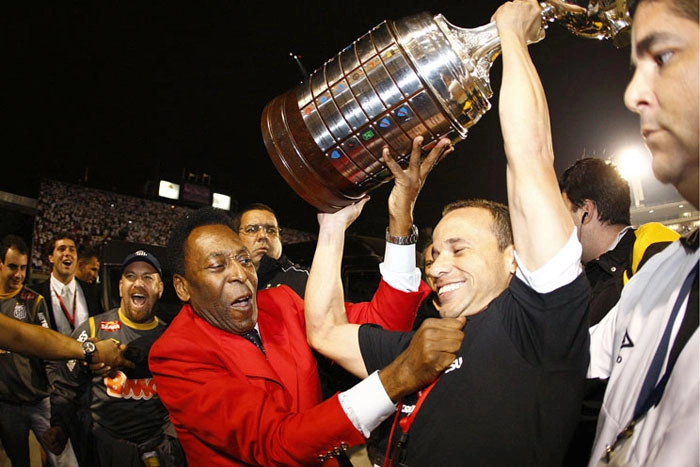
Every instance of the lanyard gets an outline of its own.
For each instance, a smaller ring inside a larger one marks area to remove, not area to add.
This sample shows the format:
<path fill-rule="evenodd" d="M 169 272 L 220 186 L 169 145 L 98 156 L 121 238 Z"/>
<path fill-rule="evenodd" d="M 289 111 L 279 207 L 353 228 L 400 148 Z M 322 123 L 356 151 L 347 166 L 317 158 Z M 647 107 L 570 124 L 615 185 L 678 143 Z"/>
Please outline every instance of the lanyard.
<path fill-rule="evenodd" d="M 77 291 L 77 287 L 74 291 L 74 294 L 72 308 L 72 313 L 70 313 L 64 303 L 60 294 L 54 289 L 54 292 L 59 301 L 60 306 L 65 316 L 68 320 L 72 330 L 75 328 L 75 318 Z"/>
<path fill-rule="evenodd" d="M 609 464 L 614 451 L 633 435 L 636 423 L 654 406 L 660 402 L 667 383 L 681 349 L 691 335 L 682 333 L 682 328 L 679 332 L 668 359 L 666 370 L 661 379 L 657 381 L 662 366 L 665 361 L 671 329 L 682 304 L 691 291 L 692 286 L 695 282 L 697 294 L 697 284 L 698 264 L 696 264 L 685 279 L 668 320 L 665 330 L 649 368 L 638 397 L 632 419 L 616 437 L 613 443 L 606 446 L 606 450 L 602 460 Z M 690 313 L 697 313 L 697 309 L 691 310 L 690 303 L 693 294 L 689 297 L 686 313 L 680 328 L 687 324 L 694 323 L 694 327 L 697 327 L 697 319 L 693 321 L 686 318 L 691 318 Z"/>
<path fill-rule="evenodd" d="M 633 419 L 636 420 L 642 417 L 650 408 L 658 403 L 665 388 L 666 383 L 675 363 L 675 359 L 668 361 L 666 374 L 657 382 L 660 371 L 666 358 L 671 329 L 683 302 L 687 296 L 698 272 L 698 265 L 697 263 L 686 278 L 680 290 L 670 316 L 665 330 L 649 368 L 636 403 Z"/>
<path fill-rule="evenodd" d="M 392 427 L 383 464 L 383 467 L 390 467 L 394 465 L 407 442 L 408 434 L 418 412 L 429 393 L 433 389 L 439 378 L 438 378 L 424 389 L 418 392 L 418 399 L 412 412 L 405 417 L 399 420 L 403 403 L 403 399 L 400 403 Z M 392 449 L 394 435 L 395 434 L 397 422 L 402 432 L 394 450 Z"/>

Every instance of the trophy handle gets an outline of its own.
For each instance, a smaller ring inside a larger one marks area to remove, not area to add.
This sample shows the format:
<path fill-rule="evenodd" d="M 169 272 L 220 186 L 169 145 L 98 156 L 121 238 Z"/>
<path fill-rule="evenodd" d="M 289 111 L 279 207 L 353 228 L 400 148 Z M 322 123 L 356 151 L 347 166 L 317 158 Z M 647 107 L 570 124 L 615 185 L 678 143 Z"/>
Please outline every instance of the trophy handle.
<path fill-rule="evenodd" d="M 544 22 L 548 23 L 555 22 L 579 37 L 603 40 L 610 39 L 615 47 L 620 48 L 629 45 L 630 37 L 631 19 L 629 15 L 628 0 L 590 0 L 587 8 L 562 0 L 544 0 L 540 2 L 542 9 L 542 17 Z"/>

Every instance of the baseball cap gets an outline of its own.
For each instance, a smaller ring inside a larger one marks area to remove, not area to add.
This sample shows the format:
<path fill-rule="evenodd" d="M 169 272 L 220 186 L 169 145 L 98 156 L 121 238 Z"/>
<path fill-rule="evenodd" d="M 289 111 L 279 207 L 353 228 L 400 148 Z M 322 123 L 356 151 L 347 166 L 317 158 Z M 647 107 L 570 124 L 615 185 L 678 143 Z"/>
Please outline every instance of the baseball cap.
<path fill-rule="evenodd" d="M 161 265 L 158 259 L 152 254 L 144 250 L 137 250 L 126 257 L 123 262 L 121 268 L 121 274 L 123 274 L 126 267 L 130 264 L 134 262 L 145 262 L 153 266 L 161 277 L 162 279 L 163 275 Z"/>

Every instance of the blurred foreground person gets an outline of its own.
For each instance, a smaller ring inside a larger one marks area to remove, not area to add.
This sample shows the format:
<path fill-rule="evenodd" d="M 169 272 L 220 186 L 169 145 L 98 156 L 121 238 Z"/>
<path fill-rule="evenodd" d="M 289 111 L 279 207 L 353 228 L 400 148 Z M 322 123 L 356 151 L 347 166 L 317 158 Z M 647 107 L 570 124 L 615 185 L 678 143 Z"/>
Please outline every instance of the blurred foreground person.
<path fill-rule="evenodd" d="M 698 229 L 673 243 L 648 261 L 624 287 L 619 303 L 591 332 L 591 364 L 588 377 L 609 378 L 589 465 L 619 465 L 642 466 L 697 465 L 700 458 L 700 337 L 698 333 Z M 641 133 L 652 156 L 652 167 L 655 177 L 663 183 L 670 184 L 697 209 L 699 194 L 700 97 L 699 12 L 697 0 L 641 0 L 633 4 L 631 59 L 634 72 L 624 96 L 627 107 L 640 116 Z"/>

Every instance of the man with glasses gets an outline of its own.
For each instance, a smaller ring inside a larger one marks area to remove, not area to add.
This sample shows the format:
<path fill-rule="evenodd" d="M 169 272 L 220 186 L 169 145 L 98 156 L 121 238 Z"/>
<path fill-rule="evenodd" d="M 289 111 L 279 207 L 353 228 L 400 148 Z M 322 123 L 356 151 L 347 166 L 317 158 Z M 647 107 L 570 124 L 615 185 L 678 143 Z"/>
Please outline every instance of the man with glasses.
<path fill-rule="evenodd" d="M 258 276 L 258 291 L 284 284 L 293 289 L 303 299 L 308 275 L 308 269 L 294 263 L 283 254 L 280 232 L 275 212 L 271 207 L 262 203 L 253 203 L 241 210 L 234 219 L 234 225 L 243 243 L 249 251 Z"/>

